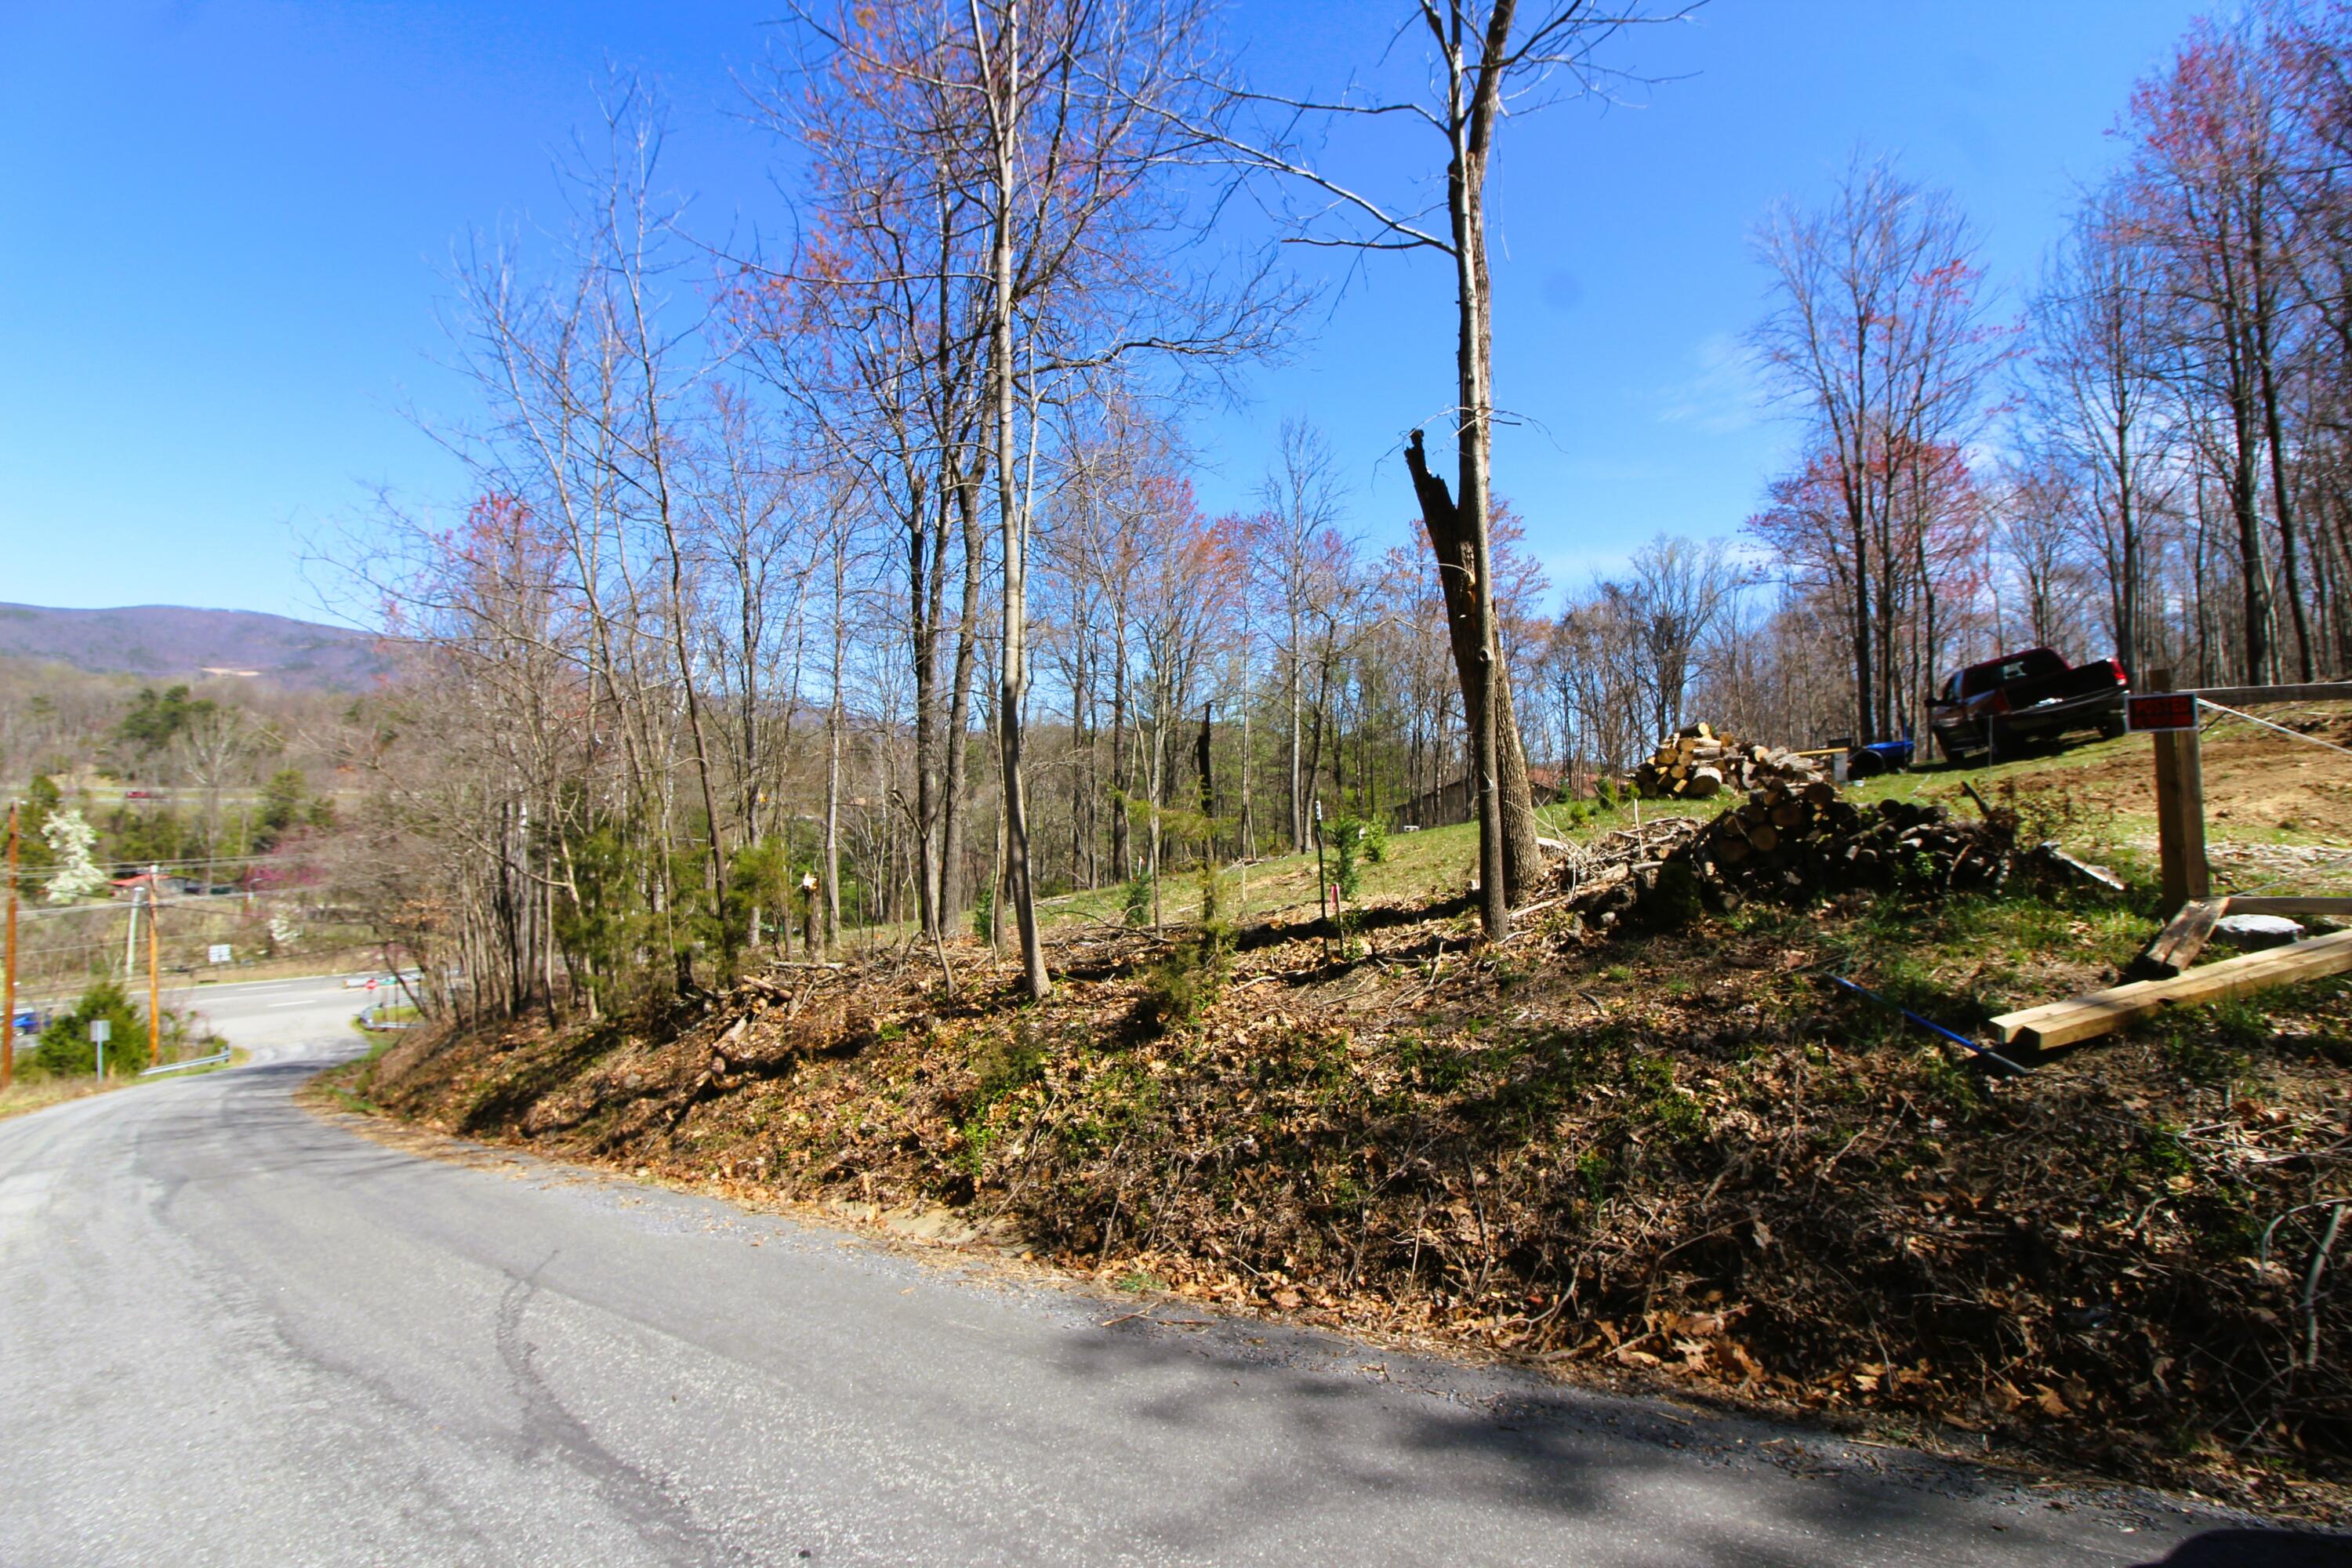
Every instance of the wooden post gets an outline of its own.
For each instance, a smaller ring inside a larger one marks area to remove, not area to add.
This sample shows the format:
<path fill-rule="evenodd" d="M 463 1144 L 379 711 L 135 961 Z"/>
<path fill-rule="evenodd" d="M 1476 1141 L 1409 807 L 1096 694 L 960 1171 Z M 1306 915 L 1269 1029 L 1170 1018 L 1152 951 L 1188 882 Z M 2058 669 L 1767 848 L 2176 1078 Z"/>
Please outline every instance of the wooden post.
<path fill-rule="evenodd" d="M 151 865 L 148 931 L 148 954 L 150 1005 L 148 1026 L 150 1049 L 149 1061 L 151 1066 L 162 1065 L 160 1017 L 159 945 L 156 902 L 159 890 L 159 868 Z"/>
<path fill-rule="evenodd" d="M 2189 902 L 2210 898 L 2210 887 L 2206 848 L 2200 733 L 2195 728 L 2183 731 L 2159 731 L 2153 733 L 2163 908 L 2175 911 Z M 2172 690 L 2171 671 L 2159 669 L 2150 675 L 2150 691 Z"/>

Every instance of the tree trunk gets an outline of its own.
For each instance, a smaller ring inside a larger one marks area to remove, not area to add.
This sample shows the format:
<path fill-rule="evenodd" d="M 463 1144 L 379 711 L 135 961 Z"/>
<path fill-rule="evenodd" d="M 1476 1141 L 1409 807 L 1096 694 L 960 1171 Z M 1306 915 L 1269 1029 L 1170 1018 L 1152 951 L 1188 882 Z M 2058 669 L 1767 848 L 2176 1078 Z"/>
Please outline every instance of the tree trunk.
<path fill-rule="evenodd" d="M 1130 724 L 1128 659 L 1125 639 L 1127 617 L 1124 585 L 1114 596 L 1112 637 L 1113 684 L 1110 788 L 1115 798 L 1111 825 L 1113 879 L 1123 883 L 1133 876 L 1130 826 L 1127 799 L 1131 782 L 1128 732 Z"/>
<path fill-rule="evenodd" d="M 1000 712 L 1007 881 L 1020 938 L 1026 989 L 1033 1001 L 1045 999 L 1051 988 L 1037 923 L 1032 882 L 1024 771 L 1022 701 L 1025 681 L 1026 520 L 1014 464 L 1013 265 L 1014 146 L 1022 100 L 1017 77 L 1021 58 L 1017 13 L 995 41 L 994 80 L 989 84 L 994 182 L 992 243 L 991 366 L 995 441 L 994 461 L 1002 531 L 1002 663 L 1000 674 Z"/>
<path fill-rule="evenodd" d="M 970 791 L 968 777 L 969 715 L 975 664 L 983 550 L 977 497 L 968 480 L 959 486 L 965 553 L 961 612 L 945 723 L 945 756 L 939 909 L 942 930 L 952 927 L 961 910 L 961 865 L 965 851 Z"/>
<path fill-rule="evenodd" d="M 1482 610 L 1490 611 L 1483 587 L 1486 580 L 1476 573 L 1469 527 L 1442 481 L 1428 469 L 1421 431 L 1411 436 L 1405 458 L 1421 504 L 1447 610 L 1448 633 L 1466 714 L 1489 716 L 1488 733 L 1481 738 L 1478 719 L 1473 718 L 1472 766 L 1493 769 L 1485 778 L 1472 780 L 1480 803 L 1482 922 L 1486 921 L 1489 888 L 1504 909 L 1486 928 L 1496 936 L 1507 929 L 1507 900 L 1525 898 L 1538 884 L 1543 865 L 1526 763 L 1514 715 L 1507 668 L 1490 656 L 1481 628 Z M 1494 854 L 1486 853 L 1491 837 Z"/>

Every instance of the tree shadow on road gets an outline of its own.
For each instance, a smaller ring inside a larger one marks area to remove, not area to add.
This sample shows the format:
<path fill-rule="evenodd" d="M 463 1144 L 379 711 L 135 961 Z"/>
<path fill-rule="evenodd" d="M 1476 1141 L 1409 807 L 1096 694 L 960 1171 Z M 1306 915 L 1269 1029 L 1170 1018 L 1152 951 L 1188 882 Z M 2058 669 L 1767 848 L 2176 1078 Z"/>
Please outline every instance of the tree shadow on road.
<path fill-rule="evenodd" d="M 2053 1500 L 2012 1479 L 1927 1456 L 1662 1402 L 1560 1387 L 1510 1370 L 1454 1366 L 1276 1325 L 1219 1319 L 1201 1331 L 1166 1328 L 1141 1318 L 1068 1339 L 1065 1370 L 1087 1384 L 1122 1388 L 1133 1425 L 1269 1453 L 1215 1500 L 1174 1491 L 1149 1528 L 1171 1547 L 1214 1556 L 1236 1551 L 1288 1510 L 1297 1515 L 1395 1507 L 1445 1514 L 1447 1505 L 1470 1505 L 1489 1541 L 1531 1535 L 1566 1561 L 1773 1565 L 1878 1561 L 2001 1564 L 2043 1561 L 2128 1563 L 2148 1552 L 2150 1529 L 2168 1533 L 2188 1522 L 2147 1496 Z M 1492 1550 L 1446 1551 L 1433 1538 L 1431 1561 L 1495 1560 Z"/>

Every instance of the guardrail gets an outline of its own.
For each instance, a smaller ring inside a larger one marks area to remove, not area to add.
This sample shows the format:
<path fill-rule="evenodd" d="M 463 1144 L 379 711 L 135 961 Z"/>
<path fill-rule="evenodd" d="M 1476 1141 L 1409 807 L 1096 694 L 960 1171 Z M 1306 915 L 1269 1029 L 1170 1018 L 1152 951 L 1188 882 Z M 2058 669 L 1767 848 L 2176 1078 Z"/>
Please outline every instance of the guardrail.
<path fill-rule="evenodd" d="M 138 1076 L 142 1078 L 174 1072 L 193 1068 L 224 1063 L 229 1060 L 232 1052 L 226 1048 L 213 1055 L 185 1061 L 152 1067 L 142 1070 Z"/>

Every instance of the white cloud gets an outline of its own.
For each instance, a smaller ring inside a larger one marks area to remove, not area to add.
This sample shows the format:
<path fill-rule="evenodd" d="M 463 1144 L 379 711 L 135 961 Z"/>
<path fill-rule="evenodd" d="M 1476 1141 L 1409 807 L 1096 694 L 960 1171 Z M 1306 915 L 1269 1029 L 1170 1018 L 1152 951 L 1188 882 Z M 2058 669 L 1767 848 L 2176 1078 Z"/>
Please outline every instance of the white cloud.
<path fill-rule="evenodd" d="M 1732 434 L 1751 429 L 1762 423 L 1768 400 L 1759 368 L 1753 354 L 1730 333 L 1716 331 L 1700 340 L 1688 357 L 1697 366 L 1695 374 L 1661 390 L 1661 423 L 1687 424 L 1706 434 Z"/>

